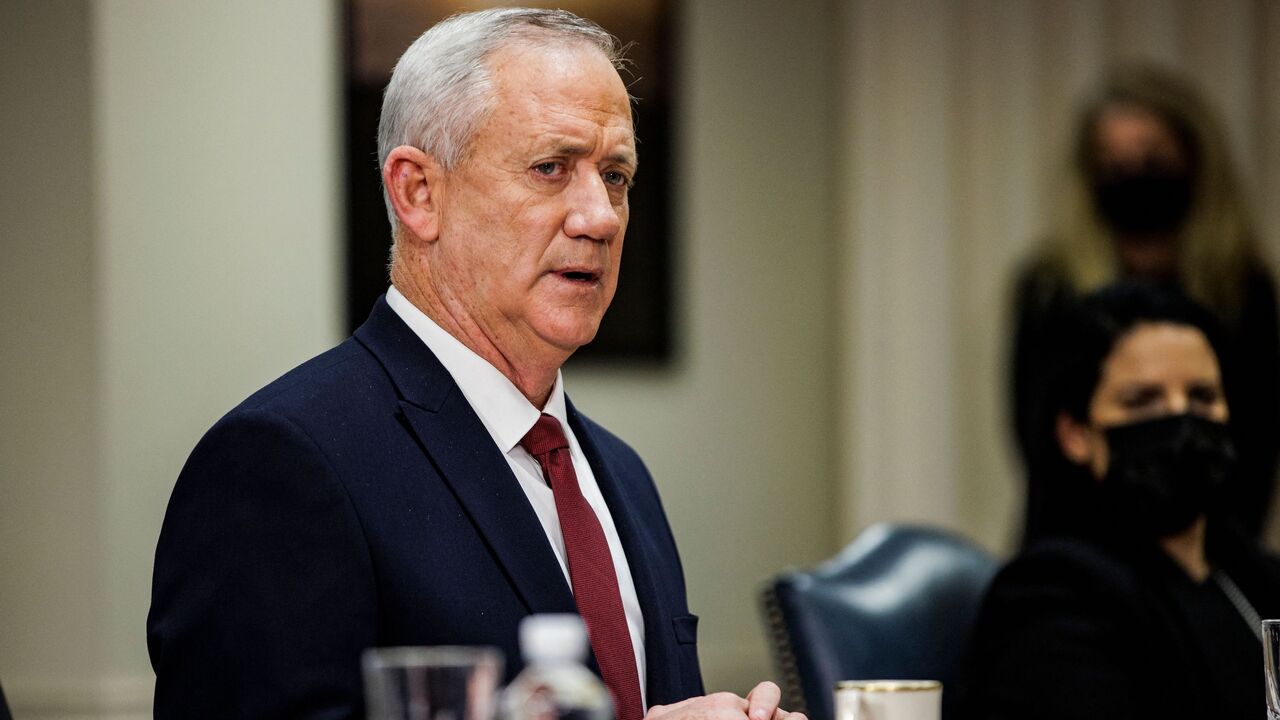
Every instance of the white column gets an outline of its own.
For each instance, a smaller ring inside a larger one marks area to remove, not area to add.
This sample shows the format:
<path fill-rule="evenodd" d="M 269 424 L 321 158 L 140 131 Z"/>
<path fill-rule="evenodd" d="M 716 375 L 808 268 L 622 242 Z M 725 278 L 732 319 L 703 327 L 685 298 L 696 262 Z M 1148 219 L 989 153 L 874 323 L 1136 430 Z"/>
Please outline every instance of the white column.
<path fill-rule="evenodd" d="M 955 7 L 944 2 L 853 2 L 842 35 L 844 90 L 843 120 L 848 134 L 843 146 L 839 232 L 846 248 L 843 263 L 841 369 L 846 382 L 841 418 L 840 466 L 846 489 L 843 501 L 846 536 L 874 521 L 892 519 L 952 524 L 958 504 L 954 368 L 955 207 L 952 201 L 955 166 L 954 97 Z"/>
<path fill-rule="evenodd" d="M 0 2 L 0 316 L 0 596 L 0 679 L 20 718 L 30 718 L 28 702 L 60 698 L 102 674 L 105 654 L 101 629 L 108 618 L 101 594 L 107 575 L 101 433 L 98 426 L 100 350 L 94 325 L 96 284 L 89 2 Z"/>
<path fill-rule="evenodd" d="M 955 70 L 954 143 L 956 166 L 949 189 L 955 213 L 953 283 L 953 344 L 949 361 L 956 409 L 952 419 L 959 453 L 954 478 L 959 506 L 948 522 L 994 547 L 1007 541 L 1012 513 L 1021 507 L 1022 486 L 1013 454 L 1008 418 L 1009 384 L 1005 370 L 1008 353 L 1010 281 L 1015 267 L 1042 229 L 1041 210 L 1057 155 L 1057 145 L 1038 129 L 1039 107 L 1043 102 L 1044 72 L 1039 16 L 1033 4 L 983 0 L 964 4 L 965 15 L 955 28 L 959 57 Z"/>
<path fill-rule="evenodd" d="M 149 665 L 143 640 L 155 541 L 172 484 L 192 446 L 217 417 L 259 386 L 335 342 L 340 337 L 338 268 L 340 224 L 339 47 L 336 7 L 326 2 L 261 3 L 245 0 L 203 6 L 159 0 L 111 1 L 96 4 L 94 53 L 96 87 L 99 291 L 97 318 L 102 356 L 103 403 L 98 408 L 105 452 L 102 476 L 109 493 L 102 513 L 107 522 L 109 622 L 106 627 L 111 666 L 125 687 L 138 682 L 149 698 Z"/>

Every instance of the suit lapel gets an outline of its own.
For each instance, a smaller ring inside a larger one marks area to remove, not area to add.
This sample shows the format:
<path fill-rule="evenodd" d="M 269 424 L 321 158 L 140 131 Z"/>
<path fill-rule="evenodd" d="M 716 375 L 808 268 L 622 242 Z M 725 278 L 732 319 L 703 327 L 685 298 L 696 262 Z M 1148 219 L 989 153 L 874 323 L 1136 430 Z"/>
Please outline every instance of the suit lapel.
<path fill-rule="evenodd" d="M 442 364 L 386 303 L 384 298 L 379 299 L 368 321 L 357 330 L 354 336 L 379 359 L 402 396 L 398 409 L 415 438 L 467 513 L 531 613 L 576 612 L 573 598 L 541 524 L 501 452 Z"/>
<path fill-rule="evenodd" d="M 624 468 L 608 461 L 599 450 L 591 427 L 565 398 L 570 425 L 594 474 L 607 505 L 625 552 L 644 620 L 646 669 L 646 696 L 652 704 L 655 698 L 672 697 L 668 680 L 671 669 L 679 667 L 677 659 L 670 652 L 671 620 L 666 610 L 654 570 L 660 559 L 649 527 L 645 525 L 635 492 L 649 483 L 646 479 L 629 477 Z"/>

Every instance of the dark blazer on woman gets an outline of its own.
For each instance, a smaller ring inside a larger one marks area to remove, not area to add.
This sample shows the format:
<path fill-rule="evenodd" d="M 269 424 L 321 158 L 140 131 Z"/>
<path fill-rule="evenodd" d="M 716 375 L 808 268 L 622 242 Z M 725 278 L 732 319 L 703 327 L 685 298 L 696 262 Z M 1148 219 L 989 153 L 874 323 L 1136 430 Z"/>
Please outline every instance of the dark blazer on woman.
<path fill-rule="evenodd" d="M 1213 579 L 1198 585 L 1152 543 L 1146 545 L 1062 537 L 1039 541 L 1004 568 L 993 582 L 976 625 L 964 670 L 966 679 L 958 689 L 962 718 L 974 720 L 1039 720 L 1236 719 L 1259 720 L 1265 717 L 1262 648 L 1253 628 Z M 1243 543 L 1217 540 L 1210 548 L 1210 561 L 1230 578 L 1261 617 L 1280 617 L 1280 563 Z"/>

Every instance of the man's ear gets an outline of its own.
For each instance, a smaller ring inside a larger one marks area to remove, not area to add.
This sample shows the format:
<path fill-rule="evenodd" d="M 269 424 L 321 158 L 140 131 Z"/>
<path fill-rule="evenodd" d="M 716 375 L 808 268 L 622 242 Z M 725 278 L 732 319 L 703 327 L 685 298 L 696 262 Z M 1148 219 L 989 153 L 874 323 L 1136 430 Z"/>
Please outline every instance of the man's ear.
<path fill-rule="evenodd" d="M 1059 412 L 1055 422 L 1055 432 L 1058 443 L 1065 457 L 1074 463 L 1086 467 L 1090 467 L 1093 451 L 1089 436 L 1090 428 L 1074 419 L 1067 412 Z"/>
<path fill-rule="evenodd" d="M 439 232 L 439 208 L 443 170 L 435 158 L 415 147 L 403 145 L 395 148 L 390 152 L 382 168 L 382 179 L 392 206 L 402 229 L 407 230 L 411 236 L 429 243 L 437 239 Z"/>

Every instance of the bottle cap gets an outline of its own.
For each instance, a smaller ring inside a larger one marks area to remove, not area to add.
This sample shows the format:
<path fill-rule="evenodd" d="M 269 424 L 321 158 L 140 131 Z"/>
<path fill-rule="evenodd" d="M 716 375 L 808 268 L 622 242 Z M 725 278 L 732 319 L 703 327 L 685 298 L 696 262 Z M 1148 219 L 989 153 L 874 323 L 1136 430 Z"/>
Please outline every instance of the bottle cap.
<path fill-rule="evenodd" d="M 521 652 L 527 662 L 554 662 L 581 661 L 586 657 L 587 635 L 582 619 L 577 614 L 539 614 L 525 617 L 521 622 L 519 630 Z"/>

